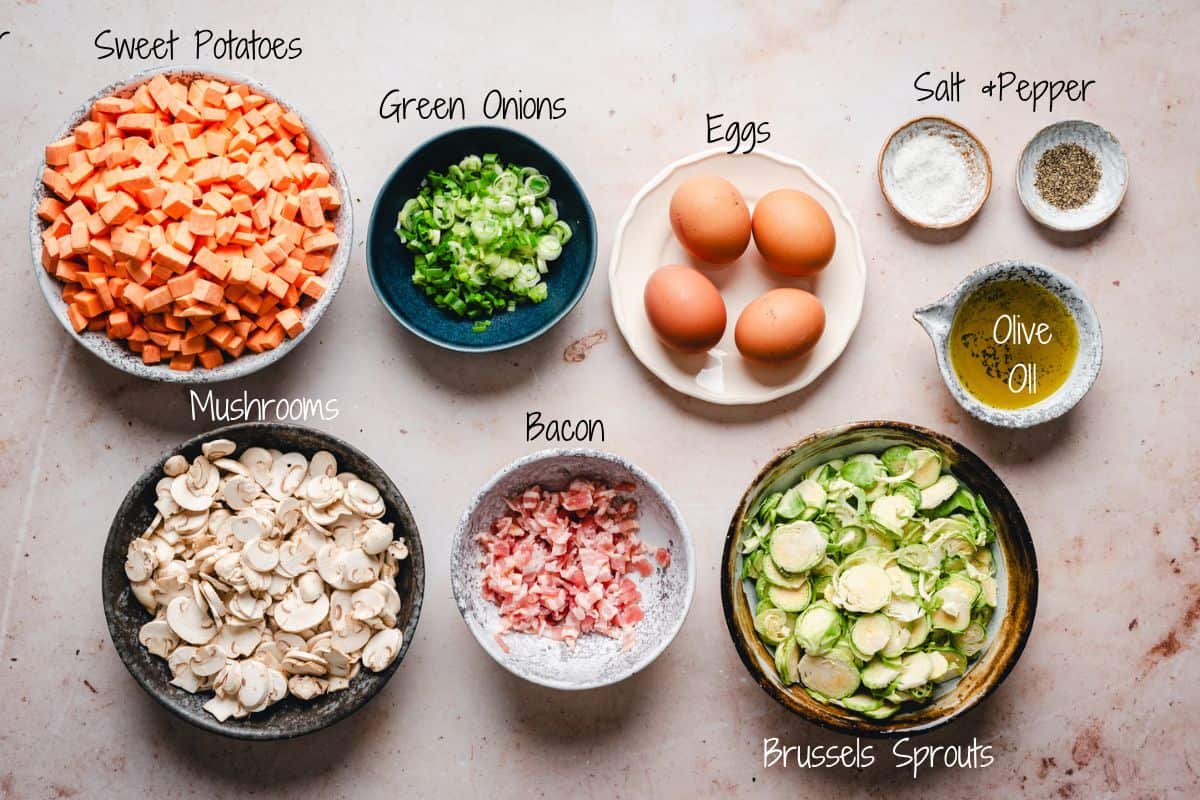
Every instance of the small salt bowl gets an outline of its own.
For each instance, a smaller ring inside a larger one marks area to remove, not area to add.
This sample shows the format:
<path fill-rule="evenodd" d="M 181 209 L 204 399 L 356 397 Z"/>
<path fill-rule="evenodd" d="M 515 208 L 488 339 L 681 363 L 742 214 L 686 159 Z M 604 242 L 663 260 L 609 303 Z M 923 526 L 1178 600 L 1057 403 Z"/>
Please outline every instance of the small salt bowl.
<path fill-rule="evenodd" d="M 1093 123 L 1080 120 L 1069 120 L 1055 123 L 1040 130 L 1025 147 L 1019 160 L 1017 172 L 1017 184 L 1019 197 L 1029 214 L 1042 225 L 1057 231 L 1074 232 L 1087 230 L 1100 224 L 1113 215 L 1123 200 L 1128 184 L 1128 163 L 1118 140 L 1107 130 Z M 1061 144 L 1076 144 L 1088 150 L 1097 160 L 1101 169 L 1099 184 L 1090 200 L 1077 208 L 1061 209 L 1044 199 L 1036 186 L 1038 161 L 1045 152 Z"/>
<path fill-rule="evenodd" d="M 1102 335 L 1098 316 L 1078 285 L 1064 274 L 1034 262 L 1010 260 L 992 263 L 975 271 L 958 284 L 951 292 L 936 302 L 915 310 L 913 317 L 925 330 L 932 342 L 941 377 L 955 400 L 973 417 L 996 426 L 1007 428 L 1028 428 L 1056 419 L 1071 410 L 1088 392 L 1099 374 L 1103 354 Z M 1006 280 L 1030 281 L 1043 287 L 1058 297 L 1069 311 L 1077 328 L 1078 350 L 1072 370 L 1066 381 L 1057 391 L 1034 404 L 1016 409 L 997 408 L 983 403 L 967 390 L 954 370 L 950 355 L 951 330 L 958 311 L 968 297 L 985 284 Z"/>
<path fill-rule="evenodd" d="M 987 151 L 977 137 L 960 124 L 942 117 L 930 116 L 912 120 L 897 128 L 885 142 L 878 159 L 878 178 L 882 193 L 893 210 L 910 223 L 924 229 L 948 229 L 964 224 L 973 218 L 982 207 L 990 192 L 992 176 L 990 158 Z M 904 180 L 904 151 L 921 141 L 921 137 L 938 137 L 957 151 L 965 165 L 965 185 L 960 193 L 944 196 L 950 187 L 937 174 L 936 164 L 924 175 L 921 188 L 928 201 L 923 203 L 907 188 L 911 181 Z"/>

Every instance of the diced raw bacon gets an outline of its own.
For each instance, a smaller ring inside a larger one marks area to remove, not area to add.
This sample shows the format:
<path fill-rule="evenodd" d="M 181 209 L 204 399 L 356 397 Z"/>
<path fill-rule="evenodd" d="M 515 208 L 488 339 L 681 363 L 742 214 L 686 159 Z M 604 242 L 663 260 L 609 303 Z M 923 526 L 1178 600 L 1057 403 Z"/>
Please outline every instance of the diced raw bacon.
<path fill-rule="evenodd" d="M 612 488 L 592 480 L 576 479 L 564 491 L 547 491 L 536 485 L 505 501 L 506 512 L 492 521 L 490 529 L 475 536 L 484 551 L 480 564 L 484 567 L 483 597 L 500 607 L 501 624 L 495 639 L 507 653 L 503 638 L 507 631 L 530 633 L 573 645 L 579 636 L 595 632 L 620 640 L 626 650 L 633 645 L 633 627 L 645 617 L 640 605 L 641 593 L 631 575 L 646 577 L 654 573 L 647 546 L 638 538 L 637 501 L 627 496 L 637 488 L 627 482 Z M 664 570 L 670 563 L 670 553 L 660 548 L 653 557 Z"/>

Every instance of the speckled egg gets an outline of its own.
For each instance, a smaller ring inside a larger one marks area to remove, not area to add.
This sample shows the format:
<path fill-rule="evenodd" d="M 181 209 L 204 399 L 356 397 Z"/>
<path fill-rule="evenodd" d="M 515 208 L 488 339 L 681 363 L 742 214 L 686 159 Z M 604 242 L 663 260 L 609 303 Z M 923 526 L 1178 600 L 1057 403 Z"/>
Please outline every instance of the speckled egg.
<path fill-rule="evenodd" d="M 814 347 L 824 331 L 826 318 L 823 306 L 816 296 L 806 291 L 793 288 L 779 288 L 767 292 L 749 304 L 741 313 L 735 327 L 735 342 L 742 355 L 751 361 L 767 364 L 782 363 L 806 354 Z"/>
<path fill-rule="evenodd" d="M 687 353 L 705 352 L 718 343 L 725 331 L 727 321 L 726 306 L 717 288 L 707 277 L 691 267 L 680 265 L 668 265 L 656 270 L 647 282 L 644 292 L 645 309 L 651 325 L 662 342 L 670 348 Z"/>
<path fill-rule="evenodd" d="M 726 179 L 713 175 L 699 175 L 686 180 L 672 194 L 669 211 L 671 225 L 678 240 L 687 252 L 701 261 L 717 265 L 730 264 L 742 255 L 749 243 L 751 236 L 751 218 L 749 210 L 739 190 Z"/>
<path fill-rule="evenodd" d="M 836 235 L 830 215 L 819 202 L 807 193 L 792 189 L 778 189 L 767 194 L 756 204 L 752 224 L 753 235 L 756 246 L 767 262 L 774 270 L 789 276 L 809 276 L 823 270 L 832 259 L 836 244 Z"/>

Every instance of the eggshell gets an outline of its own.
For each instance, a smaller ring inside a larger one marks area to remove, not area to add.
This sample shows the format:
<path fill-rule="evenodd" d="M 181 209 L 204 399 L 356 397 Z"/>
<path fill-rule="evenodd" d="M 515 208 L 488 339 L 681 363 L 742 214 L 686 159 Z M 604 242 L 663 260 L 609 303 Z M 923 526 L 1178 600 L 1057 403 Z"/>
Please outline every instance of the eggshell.
<path fill-rule="evenodd" d="M 792 288 L 779 288 L 768 291 L 752 302 L 741 312 L 735 327 L 735 342 L 742 355 L 752 361 L 771 364 L 787 361 L 803 355 L 810 351 L 821 337 L 825 327 L 826 315 L 820 300 L 808 291 Z"/>
<path fill-rule="evenodd" d="M 691 267 L 679 265 L 669 265 L 656 270 L 647 282 L 644 292 L 644 304 L 649 321 L 662 342 L 669 347 L 685 353 L 705 352 L 717 344 L 723 336 L 727 321 L 725 304 L 719 292 L 711 280 Z"/>
<path fill-rule="evenodd" d="M 701 261 L 718 265 L 730 264 L 743 254 L 749 243 L 751 235 L 751 215 L 737 187 L 725 179 L 714 175 L 700 175 L 685 180 L 673 193 L 669 210 L 671 225 L 680 244 L 693 256 Z"/>
<path fill-rule="evenodd" d="M 770 267 L 781 273 L 791 276 L 806 276 L 814 274 L 825 268 L 832 259 L 836 244 L 836 235 L 830 215 L 818 201 L 806 193 L 792 189 L 779 189 L 766 194 L 756 205 L 753 216 L 752 227 L 755 244 Z"/>

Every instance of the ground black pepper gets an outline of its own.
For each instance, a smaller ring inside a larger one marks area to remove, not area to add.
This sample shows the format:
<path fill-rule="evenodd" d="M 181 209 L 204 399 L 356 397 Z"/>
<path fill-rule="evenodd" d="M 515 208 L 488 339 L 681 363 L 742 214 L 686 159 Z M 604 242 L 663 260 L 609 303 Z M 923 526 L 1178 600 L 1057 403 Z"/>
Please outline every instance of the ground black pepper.
<path fill-rule="evenodd" d="M 1064 143 L 1049 149 L 1040 156 L 1035 167 L 1036 177 L 1035 186 L 1042 198 L 1059 209 L 1067 210 L 1081 207 L 1090 201 L 1096 193 L 1102 173 L 1099 161 L 1089 150 L 1075 143 Z"/>

